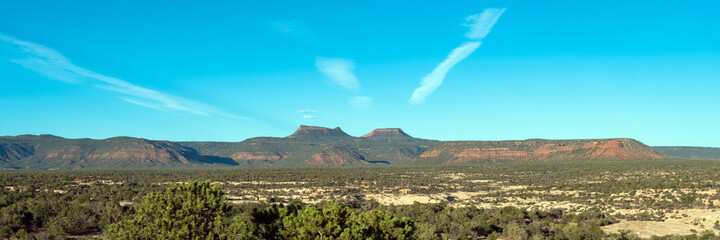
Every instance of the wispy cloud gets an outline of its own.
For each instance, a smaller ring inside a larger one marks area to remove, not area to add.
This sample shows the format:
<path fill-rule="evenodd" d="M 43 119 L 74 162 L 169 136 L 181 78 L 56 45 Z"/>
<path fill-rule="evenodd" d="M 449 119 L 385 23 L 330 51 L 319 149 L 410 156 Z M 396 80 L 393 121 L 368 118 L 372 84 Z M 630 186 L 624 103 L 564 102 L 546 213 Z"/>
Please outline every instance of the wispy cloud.
<path fill-rule="evenodd" d="M 464 25 L 470 27 L 470 31 L 465 35 L 470 39 L 479 41 L 471 41 L 463 43 L 458 47 L 452 50 L 445 60 L 440 63 L 431 73 L 422 78 L 421 82 L 419 87 L 415 89 L 409 101 L 413 104 L 420 104 L 442 84 L 445 77 L 449 70 L 476 50 L 481 44 L 480 40 L 489 34 L 492 27 L 497 21 L 505 9 L 485 9 L 482 13 L 468 16 Z"/>
<path fill-rule="evenodd" d="M 121 99 L 129 103 L 158 110 L 177 112 L 182 112 L 201 115 L 213 115 L 225 117 L 243 119 L 245 117 L 225 112 L 216 107 L 149 89 L 141 87 L 120 79 L 104 75 L 75 65 L 61 53 L 51 48 L 35 43 L 14 38 L 0 33 L 0 41 L 13 45 L 18 48 L 28 56 L 24 59 L 13 59 L 11 61 L 47 77 L 52 79 L 74 84 L 86 84 L 106 90 L 124 94 Z"/>
<path fill-rule="evenodd" d="M 373 100 L 371 97 L 363 96 L 353 96 L 355 97 L 350 97 L 348 101 L 350 105 L 355 106 L 353 107 L 359 108 L 365 110 L 369 110 L 372 108 L 372 104 Z"/>
<path fill-rule="evenodd" d="M 481 40 L 487 36 L 490 32 L 492 27 L 496 23 L 500 16 L 504 13 L 505 9 L 501 9 L 489 8 L 491 9 L 486 9 L 481 13 L 468 16 L 464 25 L 470 27 L 470 32 L 466 33 L 466 37 L 473 40 Z"/>
<path fill-rule="evenodd" d="M 451 68 L 464 59 L 477 49 L 482 43 L 478 41 L 473 41 L 464 43 L 460 46 L 451 51 L 451 52 L 444 61 L 439 64 L 432 72 L 421 79 L 421 85 L 413 93 L 410 99 L 410 103 L 419 104 L 424 102 L 427 96 L 434 92 L 442 83 L 446 75 Z"/>
<path fill-rule="evenodd" d="M 303 115 L 302 118 L 307 119 L 318 118 L 318 116 L 312 115 Z"/>
<path fill-rule="evenodd" d="M 304 110 L 300 109 L 302 110 L 297 110 L 298 113 L 316 113 L 319 111 L 315 110 Z"/>
<path fill-rule="evenodd" d="M 338 58 L 316 57 L 316 66 L 320 72 L 327 76 L 331 80 L 335 83 L 347 89 L 352 90 L 360 90 L 360 85 L 357 78 L 353 73 L 354 68 L 355 70 L 355 65 L 353 61 L 349 59 Z"/>

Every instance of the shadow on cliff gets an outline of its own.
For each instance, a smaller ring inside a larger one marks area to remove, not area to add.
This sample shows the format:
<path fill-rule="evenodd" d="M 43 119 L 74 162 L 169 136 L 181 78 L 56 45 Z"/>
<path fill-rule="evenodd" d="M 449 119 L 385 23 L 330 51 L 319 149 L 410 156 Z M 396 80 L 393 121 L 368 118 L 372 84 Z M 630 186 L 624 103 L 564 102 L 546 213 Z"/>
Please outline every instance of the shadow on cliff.
<path fill-rule="evenodd" d="M 209 164 L 221 164 L 235 166 L 239 165 L 240 164 L 230 158 L 216 156 L 206 155 L 202 155 L 201 157 L 205 160 L 202 162 Z"/>

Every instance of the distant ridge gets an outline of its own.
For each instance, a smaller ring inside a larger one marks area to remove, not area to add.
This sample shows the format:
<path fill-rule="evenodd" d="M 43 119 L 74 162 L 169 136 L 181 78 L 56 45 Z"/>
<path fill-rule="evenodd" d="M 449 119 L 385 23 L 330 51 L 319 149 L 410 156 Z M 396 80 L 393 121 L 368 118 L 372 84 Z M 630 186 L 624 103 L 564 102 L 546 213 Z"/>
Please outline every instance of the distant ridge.
<path fill-rule="evenodd" d="M 182 166 L 202 164 L 213 164 L 217 158 L 207 158 L 198 154 L 194 149 L 184 147 L 174 142 L 149 140 L 140 138 L 118 137 L 97 140 L 93 139 L 68 139 L 51 135 L 22 135 L 15 137 L 0 137 L 0 162 L 8 163 L 3 167 L 18 168 L 33 168 L 46 169 L 61 168 L 66 169 L 89 168 L 141 168 L 171 166 Z"/>
<path fill-rule="evenodd" d="M 659 147 L 652 147 L 659 152 L 669 157 L 677 158 L 690 159 L 720 159 L 720 148 L 706 147 L 698 147 L 676 146 L 657 146 Z"/>
<path fill-rule="evenodd" d="M 627 138 L 559 140 L 534 139 L 515 141 L 439 141 L 414 138 L 399 128 L 379 128 L 360 137 L 350 136 L 338 127 L 334 128 L 300 125 L 295 132 L 286 137 L 257 137 L 238 142 L 182 142 L 160 141 L 129 137 L 116 137 L 104 139 L 69 139 L 51 135 L 25 135 L 0 137 L 0 168 L 19 169 L 72 169 L 89 168 L 100 169 L 123 168 L 183 168 L 212 167 L 326 167 L 392 165 L 416 165 L 439 164 L 549 161 L 564 160 L 651 160 L 667 157 L 637 140 Z M 717 149 L 672 147 L 668 148 L 657 148 L 672 156 L 699 157 L 715 156 L 695 154 L 697 149 L 702 153 L 714 153 Z"/>

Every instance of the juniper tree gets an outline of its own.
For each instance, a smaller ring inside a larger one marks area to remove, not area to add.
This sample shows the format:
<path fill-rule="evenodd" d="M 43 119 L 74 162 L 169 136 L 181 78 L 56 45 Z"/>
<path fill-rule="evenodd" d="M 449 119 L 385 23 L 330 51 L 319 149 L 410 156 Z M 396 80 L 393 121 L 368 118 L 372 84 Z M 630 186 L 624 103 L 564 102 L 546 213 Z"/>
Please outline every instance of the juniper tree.
<path fill-rule="evenodd" d="M 134 207 L 135 214 L 109 227 L 106 237 L 110 239 L 218 239 L 226 237 L 222 232 L 225 224 L 229 207 L 222 191 L 209 181 L 195 181 L 179 185 L 174 185 L 168 188 L 165 194 L 151 193 L 144 197 L 141 202 Z"/>

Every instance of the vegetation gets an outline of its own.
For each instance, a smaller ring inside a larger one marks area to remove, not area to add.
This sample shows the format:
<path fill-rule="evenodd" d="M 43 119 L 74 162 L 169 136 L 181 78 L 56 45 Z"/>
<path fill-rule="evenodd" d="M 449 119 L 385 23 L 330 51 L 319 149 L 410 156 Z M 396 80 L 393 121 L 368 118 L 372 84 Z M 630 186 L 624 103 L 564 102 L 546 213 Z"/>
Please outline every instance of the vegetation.
<path fill-rule="evenodd" d="M 318 169 L 312 168 L 181 170 L 87 170 L 65 171 L 3 171 L 0 177 L 0 238 L 38 239 L 61 238 L 83 235 L 109 239 L 148 238 L 281 239 L 468 239 L 480 237 L 508 239 L 626 239 L 635 237 L 627 233 L 608 234 L 599 228 L 624 220 L 661 220 L 684 209 L 715 208 L 720 197 L 715 190 L 720 188 L 720 162 L 704 160 L 661 160 L 655 161 L 564 162 L 447 166 Z M 370 196 L 400 196 L 405 195 L 444 196 L 443 200 L 405 205 L 374 201 Z M 697 231 L 697 235 L 686 239 L 717 239 L 713 232 Z M 455 192 L 478 192 L 467 199 L 452 199 Z M 711 223 L 704 228 L 711 231 L 716 226 Z"/>
<path fill-rule="evenodd" d="M 287 205 L 266 203 L 245 204 L 234 206 L 228 204 L 219 187 L 208 182 L 194 182 L 169 187 L 164 193 L 152 193 L 145 195 L 137 205 L 126 210 L 124 219 L 109 225 L 105 224 L 105 238 L 112 239 L 417 239 L 445 239 L 470 238 L 477 236 L 555 236 L 561 239 L 578 238 L 601 238 L 606 236 L 597 226 L 611 222 L 605 216 L 597 214 L 569 215 L 536 211 L 528 211 L 511 207 L 488 210 L 472 207 L 454 208 L 444 204 L 427 205 L 419 204 L 402 207 L 378 206 L 371 203 L 327 201 L 314 206 L 295 202 Z M 3 237 L 31 236 L 38 238 L 54 238 L 100 229 L 99 218 L 118 217 L 118 212 L 93 211 L 76 204 L 66 207 L 49 221 L 42 221 L 43 211 L 35 209 L 19 209 L 7 206 L 3 208 L 3 216 L 18 216 L 16 220 L 3 218 Z M 43 232 L 31 223 L 47 224 L 52 231 Z M 579 225 L 566 225 L 571 222 Z"/>
<path fill-rule="evenodd" d="M 652 147 L 657 151 L 667 156 L 676 158 L 689 159 L 720 159 L 720 148 L 702 147 L 668 147 L 665 146 L 661 147 Z"/>
<path fill-rule="evenodd" d="M 132 215 L 125 219 L 109 227 L 107 231 L 107 237 L 112 239 L 214 239 L 223 236 L 224 219 L 228 217 L 229 206 L 220 189 L 211 185 L 209 181 L 201 182 L 196 181 L 176 186 L 170 186 L 165 193 L 152 193 L 145 196 L 139 204 L 134 207 Z"/>

